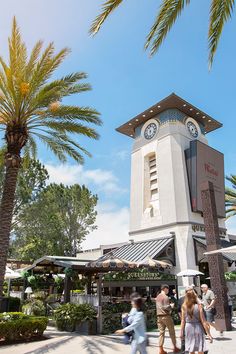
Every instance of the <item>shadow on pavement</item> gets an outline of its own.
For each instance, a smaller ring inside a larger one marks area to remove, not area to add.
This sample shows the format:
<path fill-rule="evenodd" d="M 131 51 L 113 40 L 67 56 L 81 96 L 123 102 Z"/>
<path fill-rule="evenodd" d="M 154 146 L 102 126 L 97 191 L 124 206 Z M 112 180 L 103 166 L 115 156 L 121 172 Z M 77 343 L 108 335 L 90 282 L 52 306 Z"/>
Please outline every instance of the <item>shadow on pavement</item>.
<path fill-rule="evenodd" d="M 85 352 L 88 354 L 100 354 L 104 353 L 104 349 L 107 348 L 111 349 L 116 350 L 116 346 L 112 343 L 115 340 L 109 337 L 103 338 L 105 337 L 96 337 L 96 339 L 91 337 L 83 337 L 83 341 L 82 348 L 87 351 Z M 118 348 L 117 351 L 120 351 Z M 119 343 L 120 345 L 119 341 L 117 344 Z"/>
<path fill-rule="evenodd" d="M 213 341 L 231 341 L 232 339 L 233 338 L 223 337 L 217 337 L 213 339 L 215 340 Z"/>
<path fill-rule="evenodd" d="M 50 350 L 54 350 L 56 352 L 57 349 L 62 345 L 66 344 L 70 341 L 76 337 L 72 336 L 71 337 L 67 337 L 56 342 L 46 344 L 37 349 L 29 350 L 31 351 L 24 352 L 24 354 L 45 354 L 49 352 Z"/>

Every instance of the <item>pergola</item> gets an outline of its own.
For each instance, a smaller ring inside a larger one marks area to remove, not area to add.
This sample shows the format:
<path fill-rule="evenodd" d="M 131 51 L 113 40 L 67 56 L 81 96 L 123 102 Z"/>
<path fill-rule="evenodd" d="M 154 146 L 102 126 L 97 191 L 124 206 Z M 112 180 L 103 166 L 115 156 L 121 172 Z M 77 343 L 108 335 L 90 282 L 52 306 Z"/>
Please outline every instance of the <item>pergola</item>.
<path fill-rule="evenodd" d="M 125 260 L 113 255 L 112 252 L 101 257 L 97 261 L 84 260 L 74 257 L 48 256 L 45 256 L 37 260 L 30 266 L 23 269 L 32 272 L 32 274 L 46 274 L 51 273 L 58 274 L 65 273 L 64 292 L 64 303 L 70 302 L 70 294 L 72 286 L 71 277 L 63 270 L 69 268 L 89 278 L 88 286 L 88 294 L 91 293 L 91 277 L 96 274 L 98 279 L 97 283 L 98 305 L 98 325 L 99 333 L 102 333 L 102 278 L 104 274 L 113 271 L 115 272 L 120 271 L 126 271 L 131 272 L 137 270 L 141 265 L 135 262 Z M 157 267 L 160 267 L 157 261 L 153 262 Z M 142 265 L 143 267 L 149 267 L 150 263 L 146 265 Z M 165 263 L 166 262 L 162 262 L 162 270 Z M 166 263 L 168 269 L 171 264 Z"/>
<path fill-rule="evenodd" d="M 71 279 L 69 275 L 64 271 L 67 267 L 87 277 L 89 281 L 88 282 L 88 294 L 92 293 L 91 292 L 91 279 L 93 275 L 98 275 L 98 288 L 101 284 L 102 279 L 101 274 L 108 273 L 112 271 L 116 272 L 119 271 L 127 271 L 131 272 L 136 270 L 141 265 L 135 262 L 127 261 L 111 254 L 107 254 L 96 261 L 84 260 L 74 257 L 50 256 L 45 256 L 37 260 L 31 265 L 23 269 L 29 271 L 33 274 L 60 274 L 65 273 L 64 292 L 64 301 L 69 303 L 70 299 L 70 293 L 72 286 Z M 117 263 L 115 265 L 112 256 Z M 148 265 L 143 265 L 144 267 L 148 267 Z M 166 262 L 162 262 L 163 265 Z M 163 270 L 160 272 L 164 272 L 164 268 Z"/>

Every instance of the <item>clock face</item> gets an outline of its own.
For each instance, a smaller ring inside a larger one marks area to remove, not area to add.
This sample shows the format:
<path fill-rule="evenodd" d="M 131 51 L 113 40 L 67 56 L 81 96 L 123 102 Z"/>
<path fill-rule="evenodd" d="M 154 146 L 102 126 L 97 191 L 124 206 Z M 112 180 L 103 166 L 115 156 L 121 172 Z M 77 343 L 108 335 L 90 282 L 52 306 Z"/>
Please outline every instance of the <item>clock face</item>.
<path fill-rule="evenodd" d="M 154 123 L 150 123 L 145 129 L 144 133 L 144 137 L 149 140 L 153 138 L 156 135 L 157 131 L 157 125 Z"/>
<path fill-rule="evenodd" d="M 189 132 L 192 137 L 197 138 L 198 136 L 198 130 L 197 126 L 193 123 L 194 122 L 188 121 L 186 125 Z"/>

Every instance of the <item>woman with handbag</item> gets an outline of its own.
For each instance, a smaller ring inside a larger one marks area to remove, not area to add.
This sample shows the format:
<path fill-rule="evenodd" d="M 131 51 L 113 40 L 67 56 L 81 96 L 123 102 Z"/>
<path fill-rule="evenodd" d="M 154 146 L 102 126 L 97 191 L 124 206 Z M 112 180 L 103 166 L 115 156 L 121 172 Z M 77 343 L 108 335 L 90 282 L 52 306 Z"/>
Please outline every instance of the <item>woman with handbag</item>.
<path fill-rule="evenodd" d="M 184 303 L 182 307 L 181 326 L 181 339 L 185 337 L 185 350 L 191 354 L 195 354 L 196 351 L 199 354 L 203 354 L 206 350 L 205 330 L 206 331 L 212 343 L 212 337 L 209 331 L 203 312 L 202 306 L 198 302 L 197 296 L 193 290 L 186 293 L 186 294 Z"/>
<path fill-rule="evenodd" d="M 141 297 L 137 297 L 132 299 L 132 307 L 135 311 L 132 319 L 132 323 L 126 327 L 122 329 L 115 332 L 116 334 L 120 334 L 129 333 L 130 331 L 134 331 L 134 337 L 131 343 L 131 354 L 135 354 L 138 352 L 141 354 L 147 354 L 146 346 L 147 346 L 146 326 L 145 323 L 144 315 L 142 311 L 142 301 Z"/>

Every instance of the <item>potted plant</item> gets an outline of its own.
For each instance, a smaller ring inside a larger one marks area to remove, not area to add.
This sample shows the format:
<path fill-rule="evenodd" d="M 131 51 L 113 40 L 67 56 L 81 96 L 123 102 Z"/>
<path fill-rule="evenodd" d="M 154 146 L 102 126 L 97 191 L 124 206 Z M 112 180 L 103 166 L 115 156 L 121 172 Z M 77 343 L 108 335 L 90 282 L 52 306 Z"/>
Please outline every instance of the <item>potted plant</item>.
<path fill-rule="evenodd" d="M 56 321 L 56 325 L 58 329 L 58 330 L 72 332 L 75 330 L 75 326 L 77 319 L 78 314 L 77 313 L 77 305 L 69 303 L 65 304 L 64 304 L 56 309 L 54 313 L 54 316 Z"/>
<path fill-rule="evenodd" d="M 87 335 L 92 334 L 96 334 L 96 318 L 97 314 L 95 308 L 88 304 L 81 304 L 79 305 L 68 303 L 61 306 L 55 310 L 54 314 L 56 322 L 56 325 L 59 330 L 72 332 L 75 331 L 81 334 L 85 334 Z"/>
<path fill-rule="evenodd" d="M 93 335 L 97 333 L 97 313 L 95 309 L 92 305 L 88 304 L 79 304 L 81 305 L 77 305 L 77 319 L 75 328 L 76 332 L 77 332 L 83 335 Z"/>

